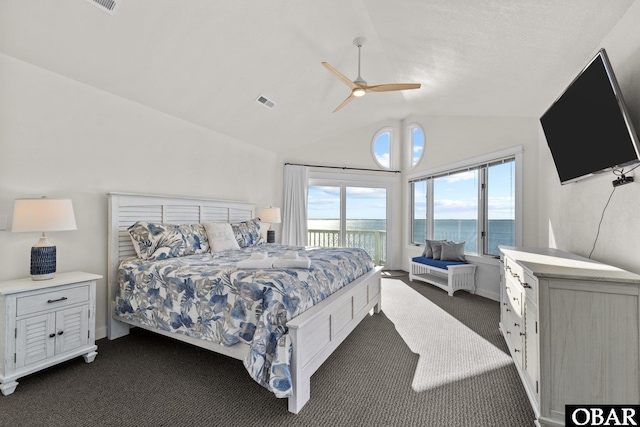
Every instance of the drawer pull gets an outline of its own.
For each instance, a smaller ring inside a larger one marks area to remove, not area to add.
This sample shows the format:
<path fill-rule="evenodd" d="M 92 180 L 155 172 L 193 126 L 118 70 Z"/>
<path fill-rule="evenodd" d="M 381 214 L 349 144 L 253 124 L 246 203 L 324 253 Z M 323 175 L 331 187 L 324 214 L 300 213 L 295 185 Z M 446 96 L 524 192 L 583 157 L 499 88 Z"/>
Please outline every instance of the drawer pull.
<path fill-rule="evenodd" d="M 66 300 L 69 298 L 65 297 L 63 297 L 53 300 L 48 300 L 47 303 L 52 303 Z"/>
<path fill-rule="evenodd" d="M 527 284 L 529 283 L 523 282 L 522 283 L 523 287 L 526 288 L 532 288 L 531 285 Z"/>
<path fill-rule="evenodd" d="M 55 337 L 56 334 L 54 333 L 50 333 L 52 334 L 49 334 L 50 339 L 51 338 Z"/>
<path fill-rule="evenodd" d="M 511 310 L 507 308 L 506 311 L 506 312 L 510 312 Z"/>
<path fill-rule="evenodd" d="M 58 335 L 62 335 L 63 333 L 63 331 L 59 331 L 58 334 Z"/>
<path fill-rule="evenodd" d="M 520 324 L 516 323 L 514 323 L 515 328 L 516 327 L 520 327 Z"/>
<path fill-rule="evenodd" d="M 518 349 L 514 349 L 514 352 L 520 352 L 520 350 Z"/>
<path fill-rule="evenodd" d="M 520 336 L 526 336 L 526 333 L 520 332 Z"/>

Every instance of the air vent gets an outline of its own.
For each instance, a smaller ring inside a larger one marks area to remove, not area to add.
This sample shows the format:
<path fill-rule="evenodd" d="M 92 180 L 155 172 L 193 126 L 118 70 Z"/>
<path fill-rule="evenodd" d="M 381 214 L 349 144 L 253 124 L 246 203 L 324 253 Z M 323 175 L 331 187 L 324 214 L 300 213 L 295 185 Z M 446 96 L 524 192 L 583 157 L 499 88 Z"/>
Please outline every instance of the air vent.
<path fill-rule="evenodd" d="M 263 95 L 260 95 L 255 101 L 261 104 L 270 109 L 271 109 L 276 105 L 275 102 L 267 98 Z"/>
<path fill-rule="evenodd" d="M 115 11 L 121 0 L 85 0 L 102 10 L 114 16 L 115 12 Z"/>

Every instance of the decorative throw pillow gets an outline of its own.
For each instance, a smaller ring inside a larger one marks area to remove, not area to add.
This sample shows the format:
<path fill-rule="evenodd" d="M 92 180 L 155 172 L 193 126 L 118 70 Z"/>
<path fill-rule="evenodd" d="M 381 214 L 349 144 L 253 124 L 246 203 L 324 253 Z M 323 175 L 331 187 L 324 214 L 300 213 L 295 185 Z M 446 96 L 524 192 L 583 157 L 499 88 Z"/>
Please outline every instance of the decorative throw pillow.
<path fill-rule="evenodd" d="M 432 258 L 435 260 L 439 260 L 441 259 L 441 255 L 443 244 L 447 242 L 441 241 L 433 241 L 429 243 L 432 251 Z"/>
<path fill-rule="evenodd" d="M 238 250 L 240 249 L 233 230 L 230 223 L 222 223 L 206 222 L 201 224 L 204 226 L 209 243 L 211 253 L 229 250 Z"/>
<path fill-rule="evenodd" d="M 464 254 L 465 248 L 465 242 L 456 243 L 452 242 L 446 242 L 442 244 L 441 260 L 446 261 L 467 261 Z"/>
<path fill-rule="evenodd" d="M 422 255 L 424 257 L 430 258 L 434 258 L 433 254 L 433 250 L 431 246 L 432 243 L 441 243 L 446 241 L 444 240 L 428 240 L 428 238 L 425 242 L 425 248 Z"/>
<path fill-rule="evenodd" d="M 257 218 L 254 219 L 234 224 L 231 224 L 234 234 L 238 244 L 241 248 L 255 245 L 260 244 L 260 220 Z"/>
<path fill-rule="evenodd" d="M 190 224 L 178 225 L 163 223 L 151 223 L 142 221 L 138 221 L 128 228 L 129 233 L 134 247 L 139 258 L 150 260 L 184 256 L 205 253 L 209 251 L 209 245 L 204 227 L 200 224 Z"/>

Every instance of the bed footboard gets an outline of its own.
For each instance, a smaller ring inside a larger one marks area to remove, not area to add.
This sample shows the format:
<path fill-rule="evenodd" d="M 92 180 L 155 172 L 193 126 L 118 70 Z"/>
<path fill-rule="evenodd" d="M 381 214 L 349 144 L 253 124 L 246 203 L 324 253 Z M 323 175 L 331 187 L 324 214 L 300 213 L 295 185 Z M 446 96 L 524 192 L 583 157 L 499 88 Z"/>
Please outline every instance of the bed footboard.
<path fill-rule="evenodd" d="M 289 333 L 291 337 L 293 351 L 291 365 L 293 396 L 288 399 L 288 410 L 293 413 L 298 413 L 310 398 L 310 377 L 356 327 L 372 309 L 375 313 L 379 313 L 381 309 L 381 273 L 382 267 L 376 267 L 347 286 L 329 297 L 320 304 L 310 309 L 288 322 Z"/>

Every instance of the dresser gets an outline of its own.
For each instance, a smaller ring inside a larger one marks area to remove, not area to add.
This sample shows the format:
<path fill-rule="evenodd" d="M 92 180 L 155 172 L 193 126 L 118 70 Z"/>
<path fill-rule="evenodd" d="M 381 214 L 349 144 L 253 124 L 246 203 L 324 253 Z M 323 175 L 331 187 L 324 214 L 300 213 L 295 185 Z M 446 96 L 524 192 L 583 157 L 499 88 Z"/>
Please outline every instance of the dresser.
<path fill-rule="evenodd" d="M 5 396 L 14 392 L 18 384 L 17 379 L 45 368 L 81 355 L 88 364 L 96 358 L 95 331 L 96 282 L 103 276 L 82 272 L 57 273 L 53 279 L 41 281 L 34 281 L 29 278 L 0 282 L 0 391 Z"/>
<path fill-rule="evenodd" d="M 547 248 L 524 248 L 501 246 L 501 305 L 500 328 L 520 376 L 536 416 L 535 424 L 539 426 L 564 426 L 566 404 L 640 404 L 640 275 L 559 250 Z"/>

